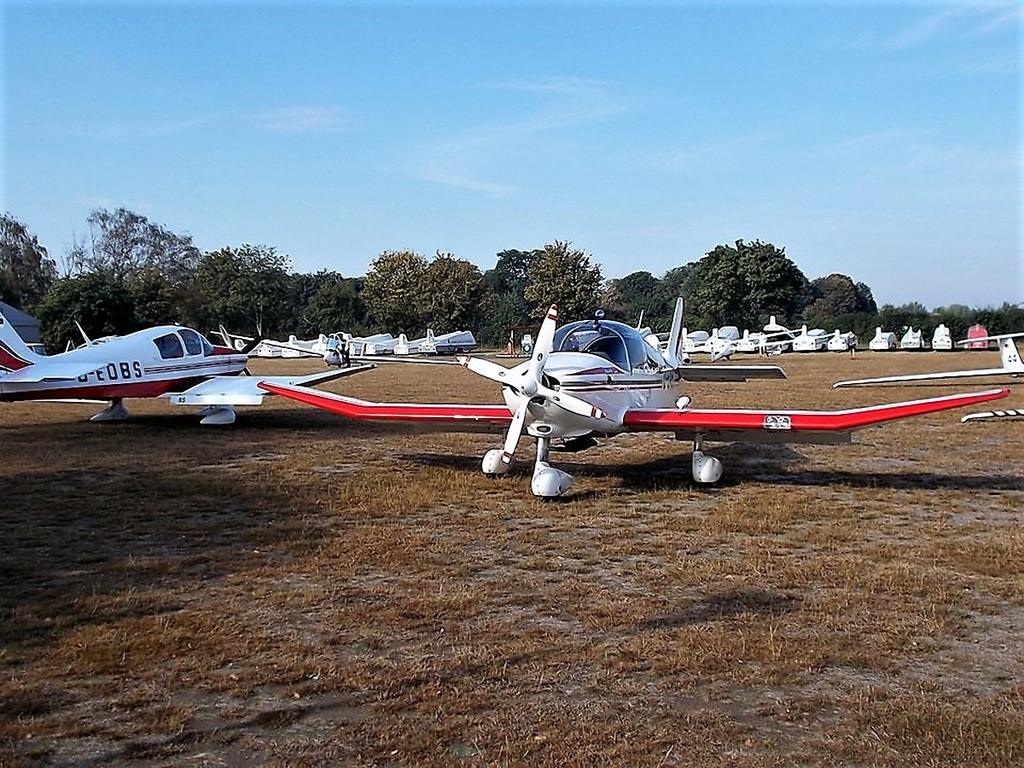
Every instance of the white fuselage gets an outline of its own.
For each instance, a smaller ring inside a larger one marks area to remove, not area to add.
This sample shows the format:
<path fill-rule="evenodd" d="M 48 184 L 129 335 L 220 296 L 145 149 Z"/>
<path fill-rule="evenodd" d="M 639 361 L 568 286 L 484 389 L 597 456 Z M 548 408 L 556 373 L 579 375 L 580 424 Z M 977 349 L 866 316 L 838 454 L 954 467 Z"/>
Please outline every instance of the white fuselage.
<path fill-rule="evenodd" d="M 238 374 L 245 368 L 248 356 L 226 347 L 215 347 L 193 330 L 174 326 L 162 326 L 90 344 L 58 355 L 30 357 L 26 366 L 0 377 L 0 400 L 70 399 L 111 400 L 120 398 L 153 397 L 176 391 L 209 377 Z"/>

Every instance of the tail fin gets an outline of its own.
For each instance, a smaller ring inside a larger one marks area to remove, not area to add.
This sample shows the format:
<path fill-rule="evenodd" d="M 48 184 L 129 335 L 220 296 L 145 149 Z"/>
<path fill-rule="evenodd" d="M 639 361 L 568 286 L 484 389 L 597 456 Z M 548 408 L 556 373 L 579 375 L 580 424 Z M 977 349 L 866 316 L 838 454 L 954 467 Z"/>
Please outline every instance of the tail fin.
<path fill-rule="evenodd" d="M 684 302 L 680 296 L 677 300 L 674 310 L 673 318 L 666 349 L 666 360 L 673 367 L 680 367 L 688 362 L 688 357 L 683 350 L 684 331 L 683 324 Z"/>
<path fill-rule="evenodd" d="M 1009 337 L 1003 337 L 998 340 L 1002 364 L 1002 368 L 1012 371 L 1024 372 L 1024 363 L 1021 358 L 1019 351 L 1013 338 Z"/>
<path fill-rule="evenodd" d="M 436 338 L 434 333 L 432 329 L 428 328 L 426 332 L 426 339 L 428 344 L 436 342 Z"/>
<path fill-rule="evenodd" d="M 27 345 L 4 315 L 0 312 L 0 375 L 27 367 L 39 361 L 41 356 L 31 351 Z"/>
<path fill-rule="evenodd" d="M 244 352 L 248 353 L 254 349 L 263 338 L 246 337 L 228 332 L 223 324 L 220 324 L 217 331 L 211 331 L 209 335 L 215 335 L 220 336 L 223 341 L 224 345 L 233 349 L 238 352 Z"/>

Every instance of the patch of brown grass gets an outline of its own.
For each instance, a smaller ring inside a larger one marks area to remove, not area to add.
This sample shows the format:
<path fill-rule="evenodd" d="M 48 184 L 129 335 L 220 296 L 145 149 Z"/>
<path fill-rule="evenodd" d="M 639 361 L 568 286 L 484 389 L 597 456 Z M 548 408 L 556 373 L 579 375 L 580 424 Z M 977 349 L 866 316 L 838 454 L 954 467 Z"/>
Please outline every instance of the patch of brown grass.
<path fill-rule="evenodd" d="M 725 483 L 712 491 L 692 485 L 687 444 L 662 436 L 626 435 L 580 455 L 553 455 L 577 480 L 566 501 L 547 505 L 529 496 L 531 446 L 507 478 L 485 479 L 478 462 L 501 434 L 442 435 L 348 422 L 285 402 L 273 401 L 243 412 L 230 429 L 200 428 L 192 415 L 150 402 L 133 403 L 136 421 L 120 425 L 83 424 L 92 407 L 25 404 L 0 409 L 0 765 L 104 764 L 603 765 L 1016 765 L 1024 731 L 1022 617 L 1024 433 L 1019 424 L 961 425 L 948 413 L 867 431 L 852 446 L 791 448 L 715 445 L 726 466 Z M 833 391 L 833 379 L 988 363 L 963 355 L 792 356 L 782 359 L 788 382 L 694 387 L 700 406 L 839 407 L 955 392 L 948 387 Z M 497 401 L 493 386 L 458 369 L 389 368 L 336 383 L 335 389 L 363 398 Z"/>

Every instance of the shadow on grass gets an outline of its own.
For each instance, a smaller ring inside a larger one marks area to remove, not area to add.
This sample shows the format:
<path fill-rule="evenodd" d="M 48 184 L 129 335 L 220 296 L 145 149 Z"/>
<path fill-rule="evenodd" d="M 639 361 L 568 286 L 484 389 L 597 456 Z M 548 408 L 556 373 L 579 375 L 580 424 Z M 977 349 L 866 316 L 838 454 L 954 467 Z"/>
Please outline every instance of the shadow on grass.
<path fill-rule="evenodd" d="M 830 487 L 843 485 L 858 488 L 1024 491 L 1024 478 L 1001 474 L 951 474 L 936 472 L 874 472 L 831 470 L 788 471 L 790 466 L 807 462 L 803 454 L 786 445 L 761 446 L 733 445 L 716 447 L 711 453 L 723 462 L 725 469 L 722 479 L 713 485 L 699 485 L 692 478 L 690 453 L 627 464 L 571 462 L 553 458 L 552 465 L 577 477 L 620 478 L 624 488 L 636 491 L 648 491 L 681 489 L 710 491 L 760 482 L 783 486 Z M 433 466 L 468 472 L 480 472 L 480 457 L 454 454 L 419 453 L 396 456 L 401 461 L 423 466 Z M 533 470 L 532 456 L 516 459 L 507 475 L 513 477 L 531 477 Z M 582 496 L 571 491 L 567 496 L 577 500 Z"/>
<path fill-rule="evenodd" d="M 642 629 L 657 631 L 727 620 L 740 615 L 752 614 L 766 618 L 775 618 L 799 609 L 801 600 L 792 596 L 760 589 L 733 589 L 697 601 L 676 613 L 651 618 L 639 624 Z"/>
<path fill-rule="evenodd" d="M 262 733 L 270 734 L 280 729 L 291 727 L 310 717 L 327 716 L 335 726 L 359 723 L 366 715 L 366 707 L 351 697 L 333 695 L 318 703 L 273 708 L 233 722 L 219 720 L 208 724 L 193 724 L 173 736 L 130 740 L 117 748 L 76 761 L 75 765 L 83 768 L 87 766 L 121 765 L 128 761 L 144 761 L 174 758 L 182 759 L 197 751 L 203 753 L 196 758 L 202 763 L 209 753 L 223 753 L 234 742 L 244 737 Z M 239 758 L 239 764 L 248 763 L 248 759 Z"/>
<path fill-rule="evenodd" d="M 43 646 L 75 627 L 171 612 L 180 608 L 175 590 L 266 564 L 278 552 L 314 535 L 284 490 L 236 483 L 225 475 L 181 471 L 178 467 L 148 466 L 144 456 L 133 466 L 128 455 L 116 452 L 112 459 L 101 455 L 80 470 L 43 470 L 38 463 L 0 482 L 0 603 L 0 647 L 24 649 Z"/>

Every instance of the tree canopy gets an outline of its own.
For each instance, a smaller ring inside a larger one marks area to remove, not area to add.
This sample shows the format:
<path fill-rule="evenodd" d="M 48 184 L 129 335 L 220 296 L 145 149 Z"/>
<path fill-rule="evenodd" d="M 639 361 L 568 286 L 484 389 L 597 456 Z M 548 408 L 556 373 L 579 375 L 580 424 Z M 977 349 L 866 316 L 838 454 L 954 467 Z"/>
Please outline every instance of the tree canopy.
<path fill-rule="evenodd" d="M 523 297 L 531 304 L 531 313 L 534 318 L 542 318 L 551 304 L 558 304 L 559 316 L 565 320 L 580 319 L 591 316 L 599 304 L 603 281 L 600 267 L 591 263 L 590 256 L 581 250 L 572 249 L 569 242 L 556 241 L 546 247 L 529 266 Z"/>
<path fill-rule="evenodd" d="M 759 328 L 773 315 L 783 324 L 794 323 L 811 299 L 810 283 L 796 264 L 785 255 L 785 249 L 758 240 L 750 244 L 738 239 L 734 246 L 720 245 L 708 253 L 698 262 L 694 298 L 694 312 L 700 324 L 710 326 L 733 325 L 750 328 Z"/>
<path fill-rule="evenodd" d="M 231 246 L 204 253 L 195 248 L 190 236 L 175 233 L 137 213 L 122 209 L 97 209 L 88 216 L 89 239 L 75 242 L 64 259 L 69 274 L 58 277 L 56 264 L 29 229 L 9 214 L 0 217 L 0 299 L 38 314 L 46 342 L 59 349 L 69 340 L 80 342 L 76 321 L 93 337 L 175 322 L 206 329 L 221 324 L 246 335 L 283 336 L 292 333 L 304 336 L 341 331 L 360 333 L 472 330 L 484 345 L 503 346 L 511 329 L 537 328 L 548 305 L 558 304 L 562 321 L 589 317 L 600 306 L 611 317 L 633 324 L 640 320 L 658 332 L 667 329 L 676 297 L 683 297 L 688 327 L 709 329 L 726 323 L 757 330 L 773 315 L 792 328 L 803 322 L 828 329 L 841 328 L 865 337 L 879 324 L 898 332 L 908 324 L 928 331 L 943 322 L 955 338 L 963 338 L 969 326 L 978 321 L 995 334 L 1024 328 L 1024 309 L 1013 305 L 979 310 L 956 304 L 931 311 L 917 303 L 877 308 L 871 288 L 847 275 L 835 273 L 809 281 L 781 247 L 759 240 L 716 246 L 699 259 L 688 261 L 657 276 L 644 269 L 605 282 L 591 255 L 560 240 L 535 249 L 498 251 L 494 266 L 483 274 L 476 265 L 451 253 L 439 252 L 430 260 L 412 251 L 383 251 L 363 277 L 346 277 L 329 269 L 309 274 L 291 272 L 289 257 L 266 245 Z"/>
<path fill-rule="evenodd" d="M 30 307 L 41 301 L 56 279 L 56 263 L 48 255 L 47 251 L 29 231 L 26 226 L 9 214 L 0 214 L 0 300 L 19 308 Z"/>

